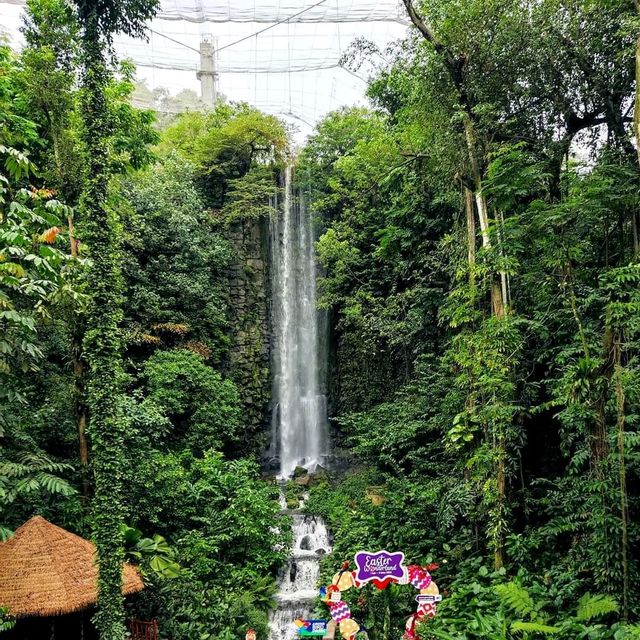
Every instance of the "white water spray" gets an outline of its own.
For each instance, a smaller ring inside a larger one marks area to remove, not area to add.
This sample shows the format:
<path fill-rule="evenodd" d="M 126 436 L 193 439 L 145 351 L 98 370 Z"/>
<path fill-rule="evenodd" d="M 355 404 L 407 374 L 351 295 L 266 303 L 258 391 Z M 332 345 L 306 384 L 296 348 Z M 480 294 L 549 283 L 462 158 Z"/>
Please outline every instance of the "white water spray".
<path fill-rule="evenodd" d="M 282 209 L 271 221 L 273 323 L 275 336 L 273 355 L 274 382 L 273 386 L 272 449 L 280 458 L 280 477 L 289 478 L 298 465 L 312 471 L 323 462 L 327 454 L 327 439 L 326 398 L 321 385 L 321 348 L 324 344 L 318 330 L 318 312 L 316 308 L 316 277 L 313 221 L 302 196 L 294 194 L 292 184 L 292 167 L 287 165 L 284 178 L 284 199 Z"/>
<path fill-rule="evenodd" d="M 281 209 L 275 202 L 279 215 L 272 217 L 270 231 L 274 342 L 272 367 L 274 372 L 271 454 L 280 458 L 280 479 L 290 478 L 298 465 L 312 472 L 326 460 L 328 446 L 326 398 L 321 380 L 324 347 L 323 332 L 319 331 L 318 312 L 316 308 L 316 278 L 313 221 L 301 194 L 296 196 L 293 191 L 291 166 L 287 166 L 284 177 L 284 197 Z M 323 520 L 302 514 L 304 503 L 302 499 L 298 510 L 292 513 L 294 541 L 292 553 L 280 575 L 276 609 L 269 615 L 270 640 L 293 640 L 297 637 L 296 618 L 309 618 L 312 603 L 317 594 L 320 556 L 330 551 L 328 533 Z M 281 505 L 286 511 L 286 502 L 283 495 Z"/>

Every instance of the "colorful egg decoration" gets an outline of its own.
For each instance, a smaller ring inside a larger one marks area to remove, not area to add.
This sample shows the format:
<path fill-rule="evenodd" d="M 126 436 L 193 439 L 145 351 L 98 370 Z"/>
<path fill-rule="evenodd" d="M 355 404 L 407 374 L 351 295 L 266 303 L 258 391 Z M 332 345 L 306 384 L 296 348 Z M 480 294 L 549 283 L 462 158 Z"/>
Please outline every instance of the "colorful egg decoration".
<path fill-rule="evenodd" d="M 430 574 L 422 567 L 418 565 L 410 565 L 408 569 L 409 582 L 416 588 L 420 590 L 425 589 L 428 587 L 432 580 Z"/>
<path fill-rule="evenodd" d="M 332 583 L 333 585 L 337 586 L 340 591 L 345 591 L 355 586 L 354 576 L 352 572 L 348 571 L 342 571 L 344 572 L 337 573 L 333 576 Z"/>
<path fill-rule="evenodd" d="M 407 567 L 403 567 L 403 575 L 399 580 L 398 578 L 397 584 L 401 585 L 405 585 L 409 584 L 409 573 Z"/>
<path fill-rule="evenodd" d="M 335 621 L 339 623 L 342 621 L 351 617 L 351 613 L 349 607 L 344 601 L 340 601 L 336 603 L 332 602 L 329 603 L 330 614 Z"/>
<path fill-rule="evenodd" d="M 348 618 L 340 621 L 339 626 L 340 631 L 342 635 L 345 640 L 352 637 L 358 632 L 360 628 L 358 624 L 354 619 Z"/>
<path fill-rule="evenodd" d="M 414 614 L 408 618 L 405 625 L 405 632 L 404 637 L 408 640 L 414 640 L 416 636 L 415 637 L 415 632 L 416 614 Z"/>
<path fill-rule="evenodd" d="M 439 589 L 436 583 L 432 581 L 431 581 L 427 587 L 423 589 L 419 590 L 421 594 L 430 595 L 439 595 Z"/>
<path fill-rule="evenodd" d="M 432 618 L 436 615 L 437 602 L 441 600 L 437 584 L 433 581 L 428 569 L 419 565 L 402 566 L 403 574 L 399 579 L 397 573 L 392 577 L 386 575 L 366 578 L 379 588 L 384 588 L 387 583 L 410 584 L 416 588 L 420 594 L 415 597 L 418 603 L 417 611 L 406 620 L 404 640 L 417 640 L 416 624 L 425 618 Z M 338 624 L 343 640 L 354 640 L 360 628 L 359 624 L 351 618 L 351 613 L 348 605 L 343 601 L 341 592 L 354 587 L 359 588 L 366 584 L 357 578 L 358 572 L 348 570 L 349 562 L 344 562 L 341 571 L 333 576 L 331 586 L 320 589 L 320 594 L 329 607 L 332 619 L 330 623 L 334 628 Z M 432 567 L 437 569 L 437 564 Z M 356 556 L 356 565 L 358 560 Z"/>
<path fill-rule="evenodd" d="M 433 618 L 436 613 L 436 603 L 425 603 L 419 605 L 417 610 L 417 614 L 420 618 L 424 617 Z"/>

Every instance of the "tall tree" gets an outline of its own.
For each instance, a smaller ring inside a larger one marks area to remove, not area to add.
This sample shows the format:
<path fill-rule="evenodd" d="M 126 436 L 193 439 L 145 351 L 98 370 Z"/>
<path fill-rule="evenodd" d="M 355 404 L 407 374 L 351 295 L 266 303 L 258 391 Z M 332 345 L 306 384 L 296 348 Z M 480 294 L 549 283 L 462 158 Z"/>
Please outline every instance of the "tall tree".
<path fill-rule="evenodd" d="M 109 174 L 109 136 L 113 126 L 107 103 L 107 89 L 111 73 L 107 58 L 114 34 L 121 32 L 133 37 L 144 37 L 146 20 L 153 16 L 158 4 L 157 0 L 75 0 L 82 37 L 82 99 L 83 135 L 87 156 L 87 171 L 80 204 L 83 226 L 82 240 L 88 245 L 91 259 L 88 275 L 90 286 L 90 299 L 84 343 L 85 356 L 89 366 L 89 380 L 87 398 L 90 418 L 88 428 L 92 448 L 95 491 L 93 504 L 94 536 L 98 552 L 99 582 L 98 611 L 95 623 L 101 640 L 122 640 L 126 632 L 123 600 L 121 591 L 123 552 L 121 529 L 123 514 L 122 504 L 124 423 L 119 412 L 119 400 L 122 377 L 122 344 L 119 325 L 122 314 L 122 289 L 119 221 L 116 213 L 108 204 Z"/>
<path fill-rule="evenodd" d="M 483 246 L 488 249 L 492 246 L 488 205 L 482 189 L 485 160 L 482 151 L 483 146 L 477 132 L 475 106 L 465 81 L 466 66 L 468 58 L 464 53 L 455 52 L 444 43 L 428 20 L 419 14 L 411 0 L 402 0 L 414 25 L 442 59 L 455 91 L 458 109 L 461 115 L 467 148 L 470 182 L 476 206 Z M 506 274 L 501 271 L 500 280 L 496 279 L 491 285 L 491 298 L 494 314 L 498 317 L 504 316 L 508 304 Z"/>
<path fill-rule="evenodd" d="M 78 243 L 74 231 L 74 209 L 77 205 L 81 190 L 83 155 L 81 151 L 78 130 L 73 124 L 77 110 L 77 69 L 79 48 L 77 23 L 69 5 L 59 0 L 28 0 L 22 29 L 26 42 L 22 55 L 23 71 L 21 76 L 30 111 L 37 116 L 37 121 L 42 123 L 40 136 L 51 143 L 43 148 L 42 159 L 45 181 L 70 205 L 67 224 L 71 256 L 78 258 Z M 87 505 L 89 488 L 88 465 L 88 445 L 86 433 L 87 413 L 85 397 L 85 364 L 82 354 L 82 346 L 84 331 L 81 304 L 71 304 L 68 311 L 70 330 L 70 352 L 74 375 L 74 409 L 83 487 L 83 499 Z M 71 275 L 78 276 L 83 271 L 76 268 Z"/>
<path fill-rule="evenodd" d="M 634 111 L 634 130 L 636 141 L 636 146 L 639 162 L 640 160 L 640 32 L 636 39 L 635 63 L 636 83 L 636 89 Z M 640 15 L 640 0 L 635 0 L 635 6 L 639 17 Z"/>
<path fill-rule="evenodd" d="M 473 199 L 478 218 L 483 248 L 489 252 L 497 251 L 498 255 L 502 255 L 500 227 L 501 222 L 496 211 L 495 219 L 491 220 L 488 201 L 483 187 L 487 162 L 488 144 L 479 134 L 477 106 L 467 78 L 468 54 L 446 44 L 437 32 L 429 19 L 419 13 L 411 0 L 402 0 L 413 24 L 442 61 L 454 91 L 455 109 L 462 123 L 467 154 L 466 181 L 468 190 L 473 194 L 466 206 L 472 208 Z M 491 510 L 493 522 L 491 526 L 494 551 L 494 562 L 497 569 L 504 565 L 504 515 L 506 500 L 506 446 L 505 427 L 497 421 L 491 438 L 494 463 L 493 481 L 494 487 L 494 504 Z M 508 303 L 508 276 L 504 269 L 491 268 L 490 277 L 490 294 L 492 313 L 498 321 L 506 318 Z M 473 273 L 475 252 L 475 234 L 467 233 L 468 245 L 469 272 Z M 468 212 L 468 219 L 473 223 L 474 217 L 472 210 Z"/>

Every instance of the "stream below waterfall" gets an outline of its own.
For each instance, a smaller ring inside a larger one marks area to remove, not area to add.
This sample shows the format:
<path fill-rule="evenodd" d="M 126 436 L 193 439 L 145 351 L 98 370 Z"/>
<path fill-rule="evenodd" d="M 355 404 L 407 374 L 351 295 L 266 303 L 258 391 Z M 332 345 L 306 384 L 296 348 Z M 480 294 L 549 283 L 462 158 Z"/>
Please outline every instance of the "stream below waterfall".
<path fill-rule="evenodd" d="M 292 526 L 294 537 L 291 555 L 281 572 L 279 579 L 279 588 L 276 595 L 277 607 L 271 612 L 269 622 L 270 633 L 269 640 L 294 640 L 297 636 L 297 628 L 294 622 L 297 618 L 307 619 L 311 613 L 313 602 L 318 593 L 317 585 L 320 571 L 320 558 L 331 551 L 328 531 L 322 519 L 303 513 L 306 494 L 300 502 L 300 508 L 291 514 L 293 521 Z M 282 496 L 281 503 L 286 512 L 286 504 Z"/>

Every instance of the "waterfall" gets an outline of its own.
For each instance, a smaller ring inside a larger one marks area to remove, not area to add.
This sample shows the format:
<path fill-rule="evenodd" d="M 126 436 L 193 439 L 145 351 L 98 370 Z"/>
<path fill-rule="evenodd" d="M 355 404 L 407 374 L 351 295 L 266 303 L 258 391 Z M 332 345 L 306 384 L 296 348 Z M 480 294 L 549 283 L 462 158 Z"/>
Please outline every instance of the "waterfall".
<path fill-rule="evenodd" d="M 326 397 L 322 380 L 324 341 L 316 305 L 316 276 L 313 220 L 301 193 L 294 193 L 292 182 L 292 167 L 287 165 L 284 175 L 284 197 L 281 205 L 274 203 L 278 215 L 271 218 L 270 227 L 273 346 L 272 433 L 271 453 L 279 458 L 280 479 L 289 479 L 298 465 L 312 472 L 326 459 L 328 446 Z M 306 497 L 292 514 L 294 541 L 291 555 L 280 575 L 276 609 L 271 612 L 269 622 L 270 631 L 269 640 L 295 640 L 298 631 L 293 621 L 310 616 L 312 602 L 317 594 L 320 555 L 330 551 L 329 536 L 323 520 L 302 513 Z M 286 512 L 286 502 L 282 495 L 281 505 Z"/>
<path fill-rule="evenodd" d="M 294 540 L 292 553 L 280 575 L 278 591 L 276 595 L 278 606 L 270 615 L 269 624 L 270 631 L 269 640 L 294 640 L 297 636 L 297 628 L 293 622 L 298 618 L 307 619 L 310 615 L 312 602 L 317 595 L 317 585 L 320 569 L 319 564 L 320 556 L 331 551 L 329 537 L 324 523 L 321 519 L 298 512 L 292 513 Z M 299 506 L 304 507 L 304 499 Z"/>
<path fill-rule="evenodd" d="M 298 465 L 313 471 L 327 456 L 327 439 L 326 398 L 321 381 L 321 348 L 325 345 L 319 327 L 318 312 L 316 308 L 316 275 L 313 221 L 302 194 L 294 194 L 292 183 L 292 167 L 287 165 L 284 176 L 284 199 L 278 216 L 273 216 L 270 223 L 271 249 L 272 322 L 274 327 L 272 411 L 272 450 L 280 459 L 280 477 L 289 478 Z"/>

